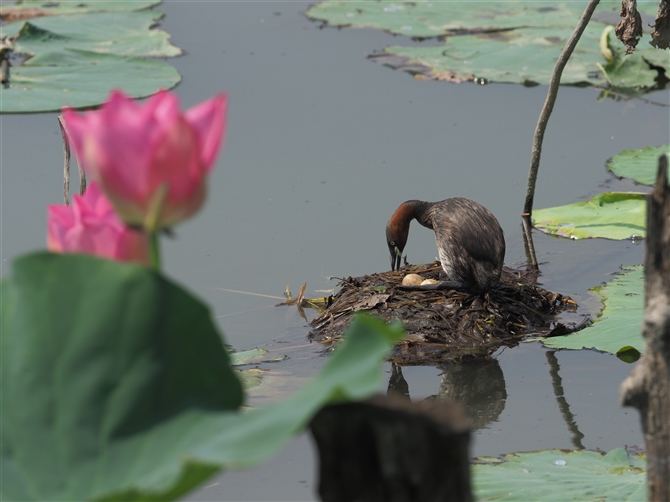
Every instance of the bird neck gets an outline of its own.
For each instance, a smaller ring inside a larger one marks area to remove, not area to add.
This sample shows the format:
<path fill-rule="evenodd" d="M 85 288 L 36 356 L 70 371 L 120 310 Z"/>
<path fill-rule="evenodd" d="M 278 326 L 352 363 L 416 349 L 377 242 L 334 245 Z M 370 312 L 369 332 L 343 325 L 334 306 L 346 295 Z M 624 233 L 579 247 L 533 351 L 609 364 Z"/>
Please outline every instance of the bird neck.
<path fill-rule="evenodd" d="M 394 235 L 407 237 L 411 220 L 416 219 L 422 225 L 432 229 L 432 224 L 430 221 L 428 208 L 430 207 L 430 203 L 417 200 L 411 200 L 403 203 L 396 210 L 389 222 L 389 226 L 393 229 Z M 399 240 L 403 240 L 401 237 Z"/>
<path fill-rule="evenodd" d="M 412 218 L 416 219 L 421 225 L 429 229 L 433 229 L 431 208 L 434 204 L 434 203 L 415 200 L 411 200 L 402 204 L 401 207 L 406 206 L 406 210 L 411 216 L 408 221 L 411 221 Z"/>

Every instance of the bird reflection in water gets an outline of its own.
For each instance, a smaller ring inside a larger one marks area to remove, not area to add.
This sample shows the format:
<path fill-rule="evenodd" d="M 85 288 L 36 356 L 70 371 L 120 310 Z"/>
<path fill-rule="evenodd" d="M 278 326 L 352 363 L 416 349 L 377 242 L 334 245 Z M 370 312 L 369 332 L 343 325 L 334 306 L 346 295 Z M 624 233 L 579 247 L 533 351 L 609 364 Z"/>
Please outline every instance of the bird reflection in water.
<path fill-rule="evenodd" d="M 497 421 L 504 409 L 507 397 L 504 375 L 497 360 L 481 360 L 467 361 L 457 364 L 445 364 L 437 366 L 443 370 L 437 395 L 429 396 L 426 400 L 442 400 L 459 403 L 465 409 L 468 416 L 473 430 L 483 429 L 491 423 Z M 404 396 L 410 400 L 409 386 L 402 373 L 402 366 L 393 363 L 387 393 Z"/>

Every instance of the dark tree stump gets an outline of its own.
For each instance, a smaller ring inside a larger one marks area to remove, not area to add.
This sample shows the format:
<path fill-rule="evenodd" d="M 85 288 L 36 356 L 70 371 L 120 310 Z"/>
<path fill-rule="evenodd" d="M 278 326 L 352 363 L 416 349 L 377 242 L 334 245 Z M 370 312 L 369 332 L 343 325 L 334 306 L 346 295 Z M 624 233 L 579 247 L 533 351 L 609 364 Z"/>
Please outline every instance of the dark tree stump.
<path fill-rule="evenodd" d="M 318 446 L 320 462 L 319 481 L 319 495 L 324 502 L 358 501 L 472 501 L 468 447 L 470 438 L 469 425 L 461 406 L 437 401 L 414 403 L 397 396 L 371 398 L 367 401 L 332 405 L 322 409 L 311 422 L 310 428 Z"/>
<path fill-rule="evenodd" d="M 648 500 L 670 502 L 670 188 L 668 184 L 667 159 L 665 155 L 660 158 L 657 178 L 653 193 L 648 197 L 647 214 L 647 233 L 645 255 L 645 318 L 643 326 L 644 354 L 639 364 L 621 385 L 621 400 L 623 405 L 635 407 L 640 410 L 643 432 L 645 437 L 647 458 L 647 486 Z"/>

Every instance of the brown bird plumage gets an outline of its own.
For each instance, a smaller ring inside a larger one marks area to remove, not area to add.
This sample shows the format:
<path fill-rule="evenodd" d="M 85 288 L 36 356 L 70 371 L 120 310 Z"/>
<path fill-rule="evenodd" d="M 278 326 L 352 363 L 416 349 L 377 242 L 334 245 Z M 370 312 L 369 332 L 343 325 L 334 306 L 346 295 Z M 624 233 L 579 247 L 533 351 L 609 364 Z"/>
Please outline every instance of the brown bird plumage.
<path fill-rule="evenodd" d="M 500 279 L 505 253 L 505 244 L 503 231 L 494 215 L 479 203 L 463 198 L 453 198 L 433 203 L 414 200 L 407 201 L 400 205 L 387 224 L 386 231 L 387 244 L 391 255 L 392 271 L 400 268 L 401 255 L 407 241 L 411 219 L 416 219 L 421 225 L 434 230 L 440 261 L 447 276 L 447 280 L 431 286 L 416 286 L 412 289 L 462 289 L 474 292 L 485 292 L 496 286 Z"/>

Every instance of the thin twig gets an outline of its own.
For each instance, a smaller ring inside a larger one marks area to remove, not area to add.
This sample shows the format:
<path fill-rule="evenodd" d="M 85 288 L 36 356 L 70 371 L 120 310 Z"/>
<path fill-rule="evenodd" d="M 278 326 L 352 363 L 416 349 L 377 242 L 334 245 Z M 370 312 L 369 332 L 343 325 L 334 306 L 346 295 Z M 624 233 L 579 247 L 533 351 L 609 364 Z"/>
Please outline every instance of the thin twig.
<path fill-rule="evenodd" d="M 253 296 L 257 296 L 266 298 L 283 300 L 284 298 L 277 296 L 262 294 L 231 289 L 215 287 L 213 287 L 210 289 L 221 291 L 236 293 L 240 294 L 244 294 Z"/>
<path fill-rule="evenodd" d="M 541 154 L 542 144 L 547 124 L 555 103 L 562 73 L 571 55 L 600 0 L 590 0 L 575 29 L 558 59 L 551 78 L 547 95 L 536 126 L 531 153 L 531 160 L 526 195 L 523 212 L 523 217 L 529 220 L 532 215 L 535 189 Z M 526 232 L 529 243 L 533 243 L 531 231 Z M 533 266 L 537 269 L 537 262 L 535 258 Z"/>

